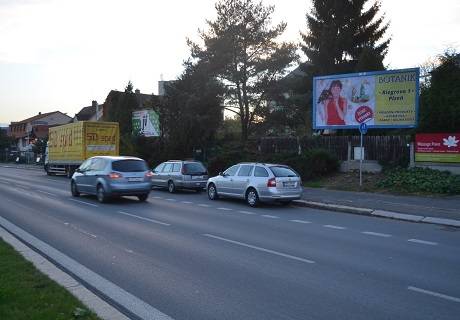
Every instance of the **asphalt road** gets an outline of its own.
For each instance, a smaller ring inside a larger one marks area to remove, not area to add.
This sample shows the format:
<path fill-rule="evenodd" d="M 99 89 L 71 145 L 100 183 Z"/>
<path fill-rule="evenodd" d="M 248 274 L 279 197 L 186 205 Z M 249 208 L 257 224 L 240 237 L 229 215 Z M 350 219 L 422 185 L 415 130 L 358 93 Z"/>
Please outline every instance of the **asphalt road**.
<path fill-rule="evenodd" d="M 134 198 L 125 198 L 101 205 L 92 197 L 71 198 L 69 190 L 69 181 L 62 177 L 49 177 L 39 171 L 8 168 L 0 168 L 0 216 L 6 219 L 174 319 L 300 319 L 458 319 L 460 312 L 460 229 L 397 221 L 296 207 L 266 206 L 251 209 L 242 202 L 230 200 L 209 201 L 205 195 L 186 192 L 171 194 L 161 190 L 153 190 L 147 203 L 140 203 Z"/>

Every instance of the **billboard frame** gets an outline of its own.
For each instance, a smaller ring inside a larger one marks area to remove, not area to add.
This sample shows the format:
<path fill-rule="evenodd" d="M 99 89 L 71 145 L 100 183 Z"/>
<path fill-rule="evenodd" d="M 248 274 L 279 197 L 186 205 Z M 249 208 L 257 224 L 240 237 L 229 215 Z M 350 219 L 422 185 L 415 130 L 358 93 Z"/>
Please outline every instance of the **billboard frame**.
<path fill-rule="evenodd" d="M 412 72 L 416 72 L 416 79 L 415 88 L 416 92 L 415 101 L 415 125 L 368 125 L 368 129 L 405 129 L 403 128 L 411 129 L 417 127 L 419 119 L 419 107 L 420 85 L 420 68 L 407 68 L 405 69 L 388 70 L 382 71 L 364 72 L 319 76 L 313 77 L 312 86 L 313 84 L 312 101 L 312 118 L 313 130 L 333 129 L 334 130 L 359 129 L 359 124 L 355 125 L 331 125 L 317 126 L 316 123 L 317 102 L 316 87 L 316 81 L 326 79 L 337 79 L 353 77 L 372 76 L 387 74 L 391 74 Z"/>

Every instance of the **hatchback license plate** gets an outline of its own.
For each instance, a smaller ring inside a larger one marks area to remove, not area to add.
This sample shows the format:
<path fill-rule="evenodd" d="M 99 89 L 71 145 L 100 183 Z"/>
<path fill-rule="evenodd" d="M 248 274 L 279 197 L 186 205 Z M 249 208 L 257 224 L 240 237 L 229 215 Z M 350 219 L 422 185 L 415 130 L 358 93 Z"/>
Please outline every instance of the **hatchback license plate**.
<path fill-rule="evenodd" d="M 283 185 L 284 187 L 291 188 L 295 188 L 296 186 L 296 182 L 284 182 Z"/>
<path fill-rule="evenodd" d="M 131 182 L 137 182 L 142 181 L 143 178 L 137 177 L 135 178 L 128 178 L 128 181 Z"/>
<path fill-rule="evenodd" d="M 195 180 L 199 180 L 203 179 L 203 176 L 192 176 L 192 179 Z"/>

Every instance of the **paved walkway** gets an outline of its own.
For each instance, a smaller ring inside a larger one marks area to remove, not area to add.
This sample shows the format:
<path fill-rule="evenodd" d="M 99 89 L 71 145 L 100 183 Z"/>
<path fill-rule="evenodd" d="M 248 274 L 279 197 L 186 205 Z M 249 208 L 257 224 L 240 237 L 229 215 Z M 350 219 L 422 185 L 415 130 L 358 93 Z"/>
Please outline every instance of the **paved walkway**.
<path fill-rule="evenodd" d="M 378 193 L 356 192 L 332 190 L 320 188 L 304 188 L 303 200 L 355 207 L 389 211 L 407 214 L 416 215 L 429 216 L 439 218 L 460 220 L 460 195 L 452 196 L 404 196 Z"/>

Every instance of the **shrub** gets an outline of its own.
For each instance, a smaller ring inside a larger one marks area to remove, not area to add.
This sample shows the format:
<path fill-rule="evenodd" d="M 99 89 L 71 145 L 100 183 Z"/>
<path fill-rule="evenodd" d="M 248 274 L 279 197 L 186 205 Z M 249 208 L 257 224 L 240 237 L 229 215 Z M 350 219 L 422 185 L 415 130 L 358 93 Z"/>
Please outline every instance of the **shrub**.
<path fill-rule="evenodd" d="M 339 166 L 339 162 L 336 157 L 324 150 L 319 149 L 315 149 L 305 152 L 300 155 L 293 153 L 262 154 L 242 148 L 238 150 L 234 149 L 221 150 L 218 156 L 211 159 L 208 164 L 208 171 L 212 176 L 234 164 L 245 161 L 250 162 L 273 163 L 285 164 L 291 167 L 299 173 L 303 180 L 314 178 L 330 174 L 337 171 Z"/>
<path fill-rule="evenodd" d="M 425 168 L 419 168 L 403 169 L 399 168 L 386 171 L 385 174 L 385 178 L 377 183 L 377 187 L 393 189 L 397 191 L 418 192 L 424 192 L 444 194 L 460 194 L 460 175 L 453 175 L 446 171 L 442 171 Z"/>

